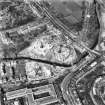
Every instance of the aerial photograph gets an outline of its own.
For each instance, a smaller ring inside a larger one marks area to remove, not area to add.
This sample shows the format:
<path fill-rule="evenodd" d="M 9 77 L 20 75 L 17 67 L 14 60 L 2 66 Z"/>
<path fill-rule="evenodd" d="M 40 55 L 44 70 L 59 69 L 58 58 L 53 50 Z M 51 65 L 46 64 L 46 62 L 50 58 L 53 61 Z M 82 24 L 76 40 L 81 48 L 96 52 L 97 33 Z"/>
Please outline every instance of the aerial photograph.
<path fill-rule="evenodd" d="M 0 105 L 105 105 L 105 0 L 0 0 Z"/>

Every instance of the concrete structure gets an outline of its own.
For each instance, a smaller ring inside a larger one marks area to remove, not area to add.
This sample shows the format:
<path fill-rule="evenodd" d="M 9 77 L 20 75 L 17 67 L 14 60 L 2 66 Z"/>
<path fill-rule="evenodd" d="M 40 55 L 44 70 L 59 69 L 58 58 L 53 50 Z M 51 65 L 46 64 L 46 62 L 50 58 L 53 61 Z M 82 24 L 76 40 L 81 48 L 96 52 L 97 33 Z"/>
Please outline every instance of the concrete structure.
<path fill-rule="evenodd" d="M 51 84 L 49 85 L 48 85 L 37 87 L 30 89 L 32 88 L 28 89 L 26 88 L 13 91 L 9 92 L 6 93 L 6 95 L 7 101 L 20 98 L 25 97 L 27 101 L 26 103 L 28 103 L 28 105 L 43 105 L 51 103 L 57 102 L 60 100 L 58 99 L 57 98 L 54 88 L 52 84 Z M 43 94 L 45 94 L 48 93 L 50 94 L 47 96 L 42 96 L 40 99 L 40 96 Z M 35 95 L 37 97 L 39 95 L 39 98 L 37 99 L 35 99 Z"/>

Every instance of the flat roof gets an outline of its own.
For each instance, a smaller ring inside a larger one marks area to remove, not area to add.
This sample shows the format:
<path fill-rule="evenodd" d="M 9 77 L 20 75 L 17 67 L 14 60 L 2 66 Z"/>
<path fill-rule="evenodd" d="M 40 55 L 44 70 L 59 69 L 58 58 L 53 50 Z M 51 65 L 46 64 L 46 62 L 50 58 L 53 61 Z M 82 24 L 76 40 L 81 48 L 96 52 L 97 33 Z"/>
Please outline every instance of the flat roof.
<path fill-rule="evenodd" d="M 8 100 L 20 97 L 26 96 L 27 94 L 31 94 L 32 92 L 32 90 L 31 89 L 23 88 L 25 89 L 20 89 L 15 91 L 7 92 L 6 94 L 7 100 Z"/>

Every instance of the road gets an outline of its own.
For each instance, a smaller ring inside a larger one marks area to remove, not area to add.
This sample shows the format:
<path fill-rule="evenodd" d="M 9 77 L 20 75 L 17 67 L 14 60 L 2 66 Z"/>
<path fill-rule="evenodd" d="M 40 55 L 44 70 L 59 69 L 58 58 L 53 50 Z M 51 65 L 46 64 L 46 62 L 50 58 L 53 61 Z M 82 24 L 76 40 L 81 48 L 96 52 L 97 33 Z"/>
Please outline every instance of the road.
<path fill-rule="evenodd" d="M 84 69 L 80 70 L 83 66 L 84 65 L 85 66 L 86 65 L 90 65 L 88 64 L 92 63 L 95 59 L 96 58 L 92 59 L 91 58 L 89 59 L 88 60 L 83 62 L 77 67 L 75 71 L 70 74 L 67 75 L 64 79 L 61 86 L 62 92 L 65 98 L 68 102 L 69 104 L 67 105 L 77 105 L 75 103 L 75 99 L 73 94 L 72 93 L 72 88 L 75 88 L 73 87 L 76 83 L 76 82 L 80 77 L 81 79 L 83 75 L 85 75 L 91 71 L 93 70 L 89 69 L 91 70 Z M 69 86 L 70 85 L 72 86 Z"/>
<path fill-rule="evenodd" d="M 34 3 L 36 4 L 35 5 L 39 6 L 37 7 L 41 7 L 40 8 L 43 12 L 44 13 L 45 13 L 48 18 L 49 18 L 52 23 L 61 29 L 65 31 L 64 32 L 68 33 L 66 34 L 65 34 L 68 38 L 73 40 L 73 41 L 77 43 L 78 46 L 78 44 L 84 48 L 90 53 L 94 55 L 96 55 L 100 56 L 101 54 L 100 53 L 90 49 L 85 45 L 86 44 L 81 41 L 77 41 L 76 37 L 74 37 L 78 35 L 76 34 L 75 33 L 70 31 L 71 30 L 68 30 L 67 26 L 65 26 L 61 21 L 60 22 L 58 18 L 57 20 L 57 18 L 52 16 L 49 12 L 47 8 L 45 6 L 42 8 L 38 2 L 35 2 L 34 2 L 33 5 L 31 4 L 32 5 L 30 6 L 34 6 Z"/>

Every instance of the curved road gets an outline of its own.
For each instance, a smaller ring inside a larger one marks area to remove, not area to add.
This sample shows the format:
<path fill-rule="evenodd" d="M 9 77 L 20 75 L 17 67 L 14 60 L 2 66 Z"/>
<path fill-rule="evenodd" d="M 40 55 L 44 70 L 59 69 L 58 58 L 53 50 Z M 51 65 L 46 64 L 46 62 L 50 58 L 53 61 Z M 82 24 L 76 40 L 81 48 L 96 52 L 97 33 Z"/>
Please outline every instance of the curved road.
<path fill-rule="evenodd" d="M 88 64 L 89 65 L 97 59 L 98 58 L 91 59 L 91 56 L 90 59 L 86 61 L 85 61 L 75 69 L 75 71 L 70 74 L 67 75 L 64 79 L 61 85 L 62 92 L 65 99 L 66 101 L 67 99 L 68 105 L 76 105 L 75 99 L 73 94 L 72 93 L 72 89 L 75 88 L 76 81 L 80 78 L 83 78 L 81 77 L 92 71 L 91 69 L 89 70 L 85 69 L 79 70 L 80 69 L 84 66 L 86 65 L 86 68 Z"/>

